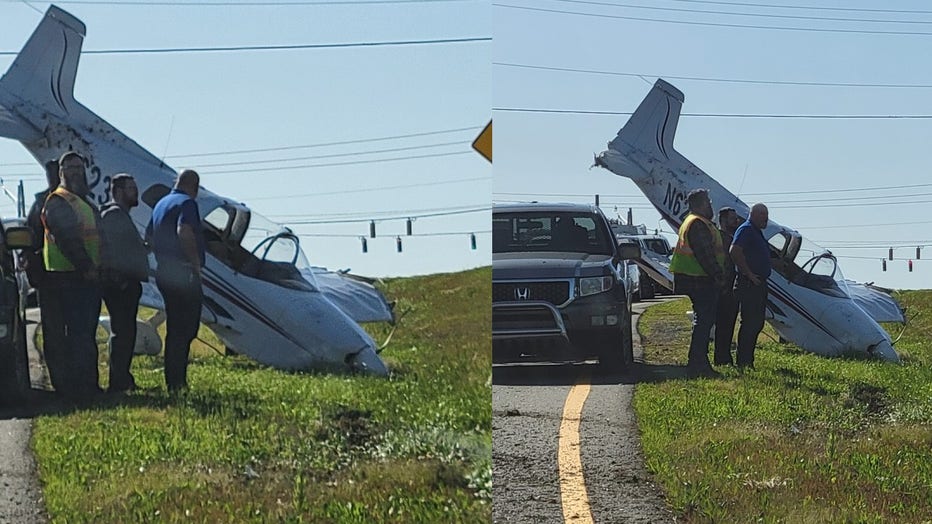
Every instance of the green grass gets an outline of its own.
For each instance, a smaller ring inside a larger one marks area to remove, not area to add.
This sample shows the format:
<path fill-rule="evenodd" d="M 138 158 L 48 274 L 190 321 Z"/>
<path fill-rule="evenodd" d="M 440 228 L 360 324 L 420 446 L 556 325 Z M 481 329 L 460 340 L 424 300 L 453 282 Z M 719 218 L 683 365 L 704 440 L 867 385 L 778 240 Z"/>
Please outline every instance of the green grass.
<path fill-rule="evenodd" d="M 288 373 L 261 366 L 243 357 L 221 357 L 205 346 L 194 348 L 189 372 L 190 392 L 173 398 L 165 392 L 161 357 L 135 357 L 133 370 L 142 391 L 86 408 L 36 419 L 34 442 L 47 507 L 54 522 L 134 522 L 138 521 L 249 522 L 489 522 L 491 490 L 490 267 L 466 272 L 386 281 L 382 287 L 388 298 L 398 300 L 397 310 L 409 310 L 383 356 L 394 371 L 392 378 Z M 378 341 L 388 336 L 388 326 L 367 326 Z"/>
<path fill-rule="evenodd" d="M 932 522 L 932 339 L 932 291 L 909 291 L 897 296 L 911 313 L 920 311 L 897 345 L 905 365 L 863 360 L 823 358 L 760 336 L 756 356 L 756 369 L 743 374 L 725 367 L 723 379 L 674 380 L 637 386 L 635 403 L 647 465 L 662 486 L 671 505 L 689 522 L 776 522 L 799 523 L 846 522 Z M 686 357 L 690 329 L 685 314 L 690 302 L 684 299 L 649 308 L 640 322 L 647 362 L 684 364 Z M 903 328 L 899 326 L 886 326 L 895 338 Z"/>

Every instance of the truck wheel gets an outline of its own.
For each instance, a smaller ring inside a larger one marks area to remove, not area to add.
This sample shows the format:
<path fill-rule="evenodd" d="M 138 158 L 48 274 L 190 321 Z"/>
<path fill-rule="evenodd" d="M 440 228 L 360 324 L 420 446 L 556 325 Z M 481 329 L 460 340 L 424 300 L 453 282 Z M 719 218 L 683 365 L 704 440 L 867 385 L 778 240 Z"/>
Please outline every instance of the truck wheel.
<path fill-rule="evenodd" d="M 613 334 L 603 345 L 602 353 L 599 360 L 601 368 L 609 373 L 627 371 L 633 362 L 633 346 L 632 335 L 629 329 L 624 329 L 619 333 Z"/>
<path fill-rule="evenodd" d="M 629 324 L 628 328 L 622 332 L 622 352 L 625 366 L 629 367 L 634 364 L 633 345 L 633 335 L 631 330 L 634 328 Z"/>
<path fill-rule="evenodd" d="M 19 327 L 14 347 L 14 355 L 15 385 L 17 396 L 23 398 L 31 388 L 31 384 L 27 346 L 25 322 L 21 321 Z"/>

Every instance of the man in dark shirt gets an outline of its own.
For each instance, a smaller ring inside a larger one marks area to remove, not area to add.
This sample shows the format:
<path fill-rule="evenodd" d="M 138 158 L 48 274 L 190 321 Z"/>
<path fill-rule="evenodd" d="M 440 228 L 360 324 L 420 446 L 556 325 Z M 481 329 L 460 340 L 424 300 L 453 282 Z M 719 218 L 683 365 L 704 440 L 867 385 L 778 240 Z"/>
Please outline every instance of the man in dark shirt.
<path fill-rule="evenodd" d="M 767 207 L 760 202 L 752 206 L 749 219 L 740 225 L 736 231 L 730 252 L 738 272 L 736 288 L 736 295 L 740 304 L 741 324 L 739 331 L 736 361 L 738 367 L 753 367 L 755 346 L 759 334 L 763 327 L 767 300 L 767 280 L 771 272 L 770 250 L 769 245 L 762 232 L 767 226 L 769 217 Z"/>
<path fill-rule="evenodd" d="M 100 224 L 101 240 L 101 293 L 110 315 L 110 347 L 109 392 L 120 392 L 135 389 L 136 385 L 130 370 L 136 336 L 136 316 L 141 295 L 141 282 L 148 280 L 148 252 L 129 213 L 130 209 L 138 205 L 138 189 L 133 177 L 127 174 L 118 174 L 111 179 L 111 201 L 102 207 Z"/>
<path fill-rule="evenodd" d="M 734 289 L 736 271 L 733 262 L 726 252 L 725 269 L 725 285 L 719 298 L 715 323 L 714 356 L 714 365 L 729 365 L 733 364 L 731 348 L 738 311 L 738 304 Z M 734 234 L 740 223 L 739 218 L 735 210 L 729 206 L 719 209 L 719 230 L 722 240 L 723 247 L 727 251 L 732 242 Z"/>
<path fill-rule="evenodd" d="M 201 270 L 205 261 L 205 244 L 199 212 L 195 199 L 199 189 L 199 176 L 194 170 L 184 170 L 178 176 L 174 189 L 157 203 L 153 210 L 147 233 L 157 264 L 157 284 L 164 300 L 167 319 L 167 329 L 165 349 L 165 376 L 168 389 L 173 392 L 187 387 L 187 370 L 190 344 L 197 335 L 203 298 L 201 283 Z"/>
<path fill-rule="evenodd" d="M 688 356 L 688 368 L 695 373 L 711 376 L 718 375 L 711 367 L 708 357 L 708 348 L 711 329 L 715 319 L 718 297 L 725 286 L 724 267 L 724 250 L 718 230 L 711 221 L 713 210 L 707 190 L 698 189 L 689 193 L 687 200 L 690 212 L 680 227 L 679 235 L 669 270 L 674 274 L 674 292 L 689 295 L 693 308 L 693 327 Z"/>

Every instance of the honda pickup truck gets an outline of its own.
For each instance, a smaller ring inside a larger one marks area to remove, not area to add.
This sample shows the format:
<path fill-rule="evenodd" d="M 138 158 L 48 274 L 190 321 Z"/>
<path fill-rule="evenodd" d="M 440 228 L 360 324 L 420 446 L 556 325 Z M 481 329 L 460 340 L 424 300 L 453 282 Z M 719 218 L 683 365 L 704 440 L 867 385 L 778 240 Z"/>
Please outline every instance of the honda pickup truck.
<path fill-rule="evenodd" d="M 623 261 L 640 257 L 640 247 L 632 242 L 618 244 L 607 219 L 598 207 L 584 204 L 559 204 L 534 202 L 493 206 L 493 361 L 499 363 L 529 360 L 538 361 L 576 361 L 598 358 L 601 366 L 613 370 L 622 369 L 633 363 L 631 309 L 631 284 Z"/>

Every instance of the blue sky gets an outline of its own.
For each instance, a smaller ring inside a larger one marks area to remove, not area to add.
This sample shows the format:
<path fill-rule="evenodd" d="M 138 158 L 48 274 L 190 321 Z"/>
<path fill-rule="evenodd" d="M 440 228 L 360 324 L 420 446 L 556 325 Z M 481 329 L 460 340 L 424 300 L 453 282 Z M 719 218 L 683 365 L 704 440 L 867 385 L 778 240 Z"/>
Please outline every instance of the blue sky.
<path fill-rule="evenodd" d="M 655 229 L 660 218 L 631 181 L 588 166 L 628 119 L 626 115 L 566 114 L 506 111 L 501 109 L 533 109 L 632 112 L 658 76 L 664 78 L 686 93 L 683 113 L 798 115 L 932 115 L 932 69 L 925 66 L 932 43 L 932 7 L 924 2 L 844 2 L 846 8 L 899 10 L 914 12 L 835 11 L 842 3 L 779 2 L 809 9 L 775 8 L 690 0 L 592 2 L 495 0 L 492 5 L 494 106 L 496 160 L 493 200 L 531 199 L 591 202 L 597 193 L 609 216 L 633 206 L 635 221 Z M 747 202 L 768 202 L 772 219 L 798 230 L 807 238 L 834 250 L 847 277 L 897 288 L 932 288 L 932 249 L 925 248 L 910 274 L 906 266 L 918 246 L 932 246 L 928 208 L 932 201 L 932 179 L 928 172 L 928 151 L 932 128 L 931 119 L 823 119 L 682 117 L 674 144 L 680 152 Z M 733 80 L 922 85 L 912 88 L 781 85 L 691 80 L 674 77 L 696 77 Z M 827 29 L 831 31 L 782 30 L 724 26 L 733 25 Z M 893 245 L 895 258 L 883 273 L 881 261 Z M 897 20 L 902 23 L 847 22 L 827 19 Z M 917 32 L 925 35 L 879 34 L 862 31 Z M 540 67 L 598 71 L 594 73 L 545 70 Z"/>
<path fill-rule="evenodd" d="M 491 115 L 491 41 L 461 43 L 338 49 L 148 54 L 83 54 L 75 88 L 75 98 L 174 168 L 191 167 L 201 172 L 204 188 L 243 202 L 273 221 L 293 224 L 311 264 L 372 276 L 402 276 L 460 270 L 490 264 L 489 211 L 415 218 L 412 237 L 405 237 L 405 219 L 398 218 L 489 207 L 492 166 L 469 147 Z M 88 28 L 83 50 L 341 43 L 491 37 L 490 7 L 485 1 L 453 1 L 344 5 L 172 6 L 136 6 L 64 1 L 56 4 L 82 20 Z M 0 6 L 0 52 L 18 52 L 40 20 L 49 3 L 1 1 Z M 17 141 L 0 140 L 0 176 L 11 190 L 23 178 L 28 199 L 44 185 L 39 167 Z M 189 156 L 210 153 L 324 144 L 346 141 L 357 143 L 244 154 Z M 444 156 L 321 167 L 306 166 L 440 154 Z M 368 253 L 362 253 L 360 236 L 368 236 L 370 218 L 376 220 L 377 238 L 368 240 Z M 296 224 L 301 221 L 363 220 L 339 224 Z M 16 214 L 12 202 L 2 199 L 0 214 Z M 0 54 L 0 70 L 6 71 L 14 56 Z M 373 139 L 425 133 L 433 134 L 388 140 Z M 477 249 L 471 250 L 469 233 L 476 233 Z M 396 252 L 396 236 L 401 234 L 403 253 Z"/>

